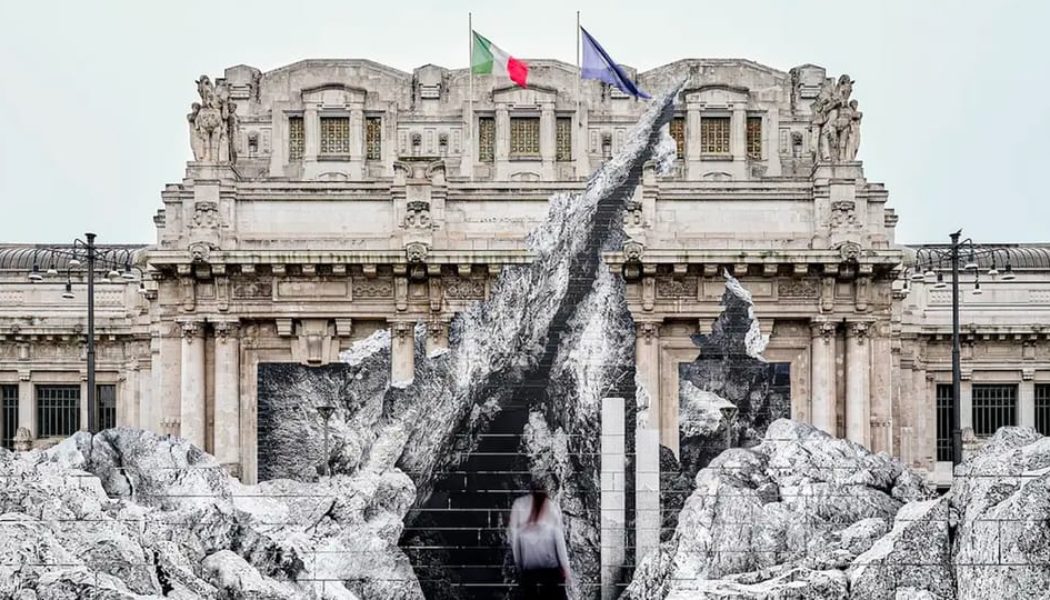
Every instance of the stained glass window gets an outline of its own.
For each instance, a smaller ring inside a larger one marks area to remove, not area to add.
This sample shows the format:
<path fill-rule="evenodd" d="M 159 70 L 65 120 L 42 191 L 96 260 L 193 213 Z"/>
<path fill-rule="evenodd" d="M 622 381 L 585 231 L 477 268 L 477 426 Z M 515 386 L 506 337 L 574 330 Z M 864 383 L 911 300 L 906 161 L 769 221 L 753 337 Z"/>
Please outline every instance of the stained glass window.
<path fill-rule="evenodd" d="M 323 117 L 320 119 L 321 139 L 320 153 L 323 155 L 342 154 L 348 154 L 350 150 L 349 129 L 349 117 Z"/>
<path fill-rule="evenodd" d="M 482 162 L 491 162 L 494 160 L 495 140 L 495 121 L 493 117 L 480 117 L 478 120 L 478 141 L 479 147 L 478 159 Z"/>
<path fill-rule="evenodd" d="M 705 154 L 726 154 L 730 153 L 730 117 L 701 117 L 701 152 Z"/>
<path fill-rule="evenodd" d="M 510 153 L 511 158 L 530 157 L 538 157 L 540 152 L 539 134 L 540 130 L 540 119 L 533 117 L 524 118 L 520 117 L 510 119 L 510 140 L 511 144 Z"/>
<path fill-rule="evenodd" d="M 302 160 L 305 146 L 304 125 L 303 116 L 291 116 L 288 121 L 289 128 L 288 129 L 289 160 Z"/>
<path fill-rule="evenodd" d="M 556 119 L 556 161 L 568 161 L 572 159 L 572 119 L 569 117 L 560 117 Z"/>
<path fill-rule="evenodd" d="M 382 134 L 381 127 L 382 121 L 380 117 L 366 117 L 366 129 L 365 133 L 366 145 L 366 160 L 381 160 L 382 156 L 381 139 Z"/>
<path fill-rule="evenodd" d="M 758 160 L 762 158 L 762 117 L 747 117 L 746 128 L 746 145 L 748 158 Z"/>
<path fill-rule="evenodd" d="M 676 143 L 677 151 L 677 158 L 680 159 L 684 158 L 685 150 L 685 117 L 674 117 L 671 121 L 669 127 L 671 136 Z"/>

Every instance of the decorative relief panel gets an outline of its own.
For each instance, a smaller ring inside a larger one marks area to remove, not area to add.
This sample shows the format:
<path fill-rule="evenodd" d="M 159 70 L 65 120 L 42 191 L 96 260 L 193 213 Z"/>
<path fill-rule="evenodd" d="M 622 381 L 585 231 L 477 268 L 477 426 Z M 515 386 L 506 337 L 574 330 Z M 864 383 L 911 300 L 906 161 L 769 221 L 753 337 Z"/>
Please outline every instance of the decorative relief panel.
<path fill-rule="evenodd" d="M 698 282 L 698 277 L 684 277 L 680 279 L 674 278 L 661 278 L 657 280 L 656 289 L 656 297 L 663 299 L 686 298 L 697 298 Z"/>
<path fill-rule="evenodd" d="M 321 154 L 348 154 L 350 150 L 349 127 L 349 117 L 322 117 L 320 120 L 320 150 Z"/>
<path fill-rule="evenodd" d="M 390 278 L 353 278 L 352 283 L 354 295 L 359 299 L 385 299 L 392 298 L 394 294 L 393 280 Z"/>
<path fill-rule="evenodd" d="M 272 282 L 268 280 L 248 279 L 241 279 L 233 282 L 232 289 L 232 294 L 235 299 L 262 299 L 271 298 L 273 294 L 272 289 Z"/>
<path fill-rule="evenodd" d="M 350 289 L 348 281 L 318 281 L 284 280 L 277 283 L 276 299 L 293 298 L 300 301 L 305 298 L 318 300 L 336 298 L 341 300 L 350 298 Z"/>
<path fill-rule="evenodd" d="M 792 279 L 779 281 L 778 290 L 780 298 L 796 298 L 815 299 L 819 297 L 819 286 L 816 280 L 812 279 Z"/>
<path fill-rule="evenodd" d="M 444 277 L 443 284 L 446 298 L 457 300 L 466 300 L 483 299 L 485 295 L 485 280 L 481 279 L 458 277 Z"/>

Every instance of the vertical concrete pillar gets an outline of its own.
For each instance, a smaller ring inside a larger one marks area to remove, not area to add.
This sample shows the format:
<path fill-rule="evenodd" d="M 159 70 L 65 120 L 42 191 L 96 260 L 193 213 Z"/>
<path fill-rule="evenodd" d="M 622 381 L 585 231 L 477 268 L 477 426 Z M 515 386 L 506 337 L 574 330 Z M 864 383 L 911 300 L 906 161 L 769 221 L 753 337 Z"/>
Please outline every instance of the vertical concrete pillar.
<path fill-rule="evenodd" d="M 542 163 L 542 171 L 544 180 L 552 180 L 555 178 L 554 169 L 554 164 L 556 156 L 556 123 L 553 103 L 546 103 L 542 106 L 540 120 L 540 156 Z"/>
<path fill-rule="evenodd" d="M 600 551 L 601 572 L 600 579 L 602 600 L 613 600 L 618 596 L 616 587 L 625 561 L 626 535 L 626 495 L 625 486 L 626 476 L 625 435 L 625 402 L 623 398 L 604 398 L 602 402 L 601 438 L 600 443 L 601 460 L 600 471 L 601 482 L 600 503 L 601 508 Z"/>
<path fill-rule="evenodd" d="M 870 374 L 871 370 L 870 347 L 868 336 L 869 324 L 865 322 L 852 322 L 848 324 L 846 344 L 846 437 L 850 440 L 869 447 L 870 411 Z"/>
<path fill-rule="evenodd" d="M 199 321 L 183 321 L 182 326 L 181 361 L 180 436 L 201 449 L 205 449 L 206 426 L 205 363 L 205 346 L 204 323 Z"/>
<path fill-rule="evenodd" d="M 139 414 L 139 367 L 137 359 L 126 364 L 125 371 L 125 379 L 117 400 L 118 411 L 117 416 L 117 425 L 129 427 L 138 428 L 140 419 Z"/>
<path fill-rule="evenodd" d="M 1033 380 L 1034 370 L 1026 370 L 1022 372 L 1022 380 L 1019 387 L 1018 404 L 1018 420 L 1017 425 L 1027 427 L 1035 427 L 1035 385 Z"/>
<path fill-rule="evenodd" d="M 154 402 L 152 402 L 154 385 L 154 379 L 150 362 L 143 361 L 139 365 L 139 374 L 137 381 L 139 390 L 137 398 L 138 406 L 138 423 L 136 427 L 144 429 L 151 429 L 153 426 L 150 420 L 150 412 Z"/>
<path fill-rule="evenodd" d="M 746 124 L 747 116 L 746 107 L 742 104 L 737 104 L 733 109 L 730 123 L 731 133 L 730 151 L 734 162 L 739 162 L 746 161 Z"/>
<path fill-rule="evenodd" d="M 811 425 L 837 437 L 837 398 L 835 378 L 835 352 L 836 324 L 828 321 L 812 321 L 811 329 Z"/>
<path fill-rule="evenodd" d="M 240 363 L 239 324 L 235 322 L 218 322 L 215 328 L 216 336 L 214 358 L 214 388 L 215 404 L 212 452 L 221 465 L 233 474 L 239 476 L 240 456 Z"/>
<path fill-rule="evenodd" d="M 892 435 L 892 398 L 893 390 L 892 373 L 893 351 L 887 323 L 881 323 L 874 328 L 870 337 L 871 367 L 870 400 L 870 412 L 872 427 L 869 436 L 871 449 L 875 452 L 886 452 L 895 456 Z"/>
<path fill-rule="evenodd" d="M 79 431 L 85 431 L 89 430 L 89 419 L 90 417 L 88 403 L 88 390 L 87 373 L 84 371 L 80 373 L 80 395 L 79 406 L 80 424 Z M 101 420 L 100 415 L 100 405 L 96 388 L 95 407 L 96 425 L 100 425 Z"/>
<path fill-rule="evenodd" d="M 963 371 L 960 386 L 960 421 L 962 430 L 970 429 L 972 432 L 973 426 L 973 402 L 971 373 L 968 371 Z"/>
<path fill-rule="evenodd" d="M 635 521 L 636 561 L 640 561 L 651 551 L 658 548 L 661 522 L 660 507 L 660 426 L 661 404 L 659 392 L 659 322 L 639 323 L 636 339 L 636 380 L 638 384 L 638 411 L 635 434 Z"/>
<path fill-rule="evenodd" d="M 391 324 L 391 381 L 393 385 L 406 385 L 412 382 L 414 378 L 414 366 L 415 344 L 414 333 L 415 323 L 410 321 L 398 321 Z"/>
<path fill-rule="evenodd" d="M 37 403 L 31 379 L 31 373 L 29 370 L 19 371 L 19 386 L 18 427 L 23 427 L 28 429 L 33 439 L 35 439 L 39 436 L 39 432 L 37 420 Z"/>

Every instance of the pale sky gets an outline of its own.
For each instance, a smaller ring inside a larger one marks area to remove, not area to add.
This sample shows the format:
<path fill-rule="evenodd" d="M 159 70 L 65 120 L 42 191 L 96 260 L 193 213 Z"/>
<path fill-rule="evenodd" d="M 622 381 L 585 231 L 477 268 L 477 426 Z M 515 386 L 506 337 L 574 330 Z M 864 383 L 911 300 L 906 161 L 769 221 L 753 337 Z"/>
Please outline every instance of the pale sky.
<path fill-rule="evenodd" d="M 476 2 L 360 1 L 307 2 L 184 0 L 178 2 L 85 0 L 23 2 L 2 0 L 0 12 L 0 242 L 67 242 L 91 229 L 102 242 L 152 242 L 153 220 L 164 184 L 180 181 L 190 153 L 185 115 L 195 98 L 194 80 L 203 72 L 220 77 L 224 68 L 242 63 L 268 70 L 305 58 L 366 58 L 407 71 L 428 62 L 456 69 L 467 66 L 467 12 L 473 11 L 475 28 L 515 56 L 575 61 L 575 10 L 581 10 L 583 24 L 619 62 L 644 70 L 690 56 L 747 58 L 785 71 L 804 62 L 823 65 L 832 76 L 847 71 L 857 82 L 853 91 L 864 113 L 861 158 L 869 180 L 884 183 L 900 219 L 896 235 L 899 242 L 942 241 L 958 227 L 979 242 L 1050 241 L 1050 197 L 1043 186 L 1050 166 L 1050 65 L 1050 1 L 931 0 L 702 2 L 697 0 Z"/>

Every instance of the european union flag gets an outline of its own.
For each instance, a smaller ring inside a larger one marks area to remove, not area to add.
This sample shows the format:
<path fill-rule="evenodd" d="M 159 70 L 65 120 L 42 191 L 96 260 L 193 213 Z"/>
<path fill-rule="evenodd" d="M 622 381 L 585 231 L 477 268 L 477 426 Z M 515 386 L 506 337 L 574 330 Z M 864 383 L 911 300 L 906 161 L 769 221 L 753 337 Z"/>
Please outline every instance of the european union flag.
<path fill-rule="evenodd" d="M 614 61 L 602 47 L 584 28 L 580 27 L 583 37 L 583 54 L 581 75 L 582 79 L 592 79 L 602 81 L 616 87 L 625 93 L 638 98 L 651 98 L 646 92 L 638 88 L 619 65 Z"/>

